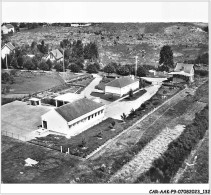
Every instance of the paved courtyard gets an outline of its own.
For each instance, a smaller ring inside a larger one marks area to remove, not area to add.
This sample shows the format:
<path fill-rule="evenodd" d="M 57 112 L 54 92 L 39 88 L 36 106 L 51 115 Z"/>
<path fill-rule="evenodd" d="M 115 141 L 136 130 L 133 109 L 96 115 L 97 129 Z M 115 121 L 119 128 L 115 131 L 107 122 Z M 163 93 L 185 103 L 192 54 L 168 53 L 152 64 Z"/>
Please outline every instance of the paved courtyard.
<path fill-rule="evenodd" d="M 12 132 L 14 137 L 19 138 L 16 136 L 25 137 L 31 137 L 33 133 L 33 131 L 38 129 L 37 125 L 38 126 L 41 125 L 41 115 L 42 115 L 49 111 L 53 107 L 41 106 L 33 106 L 29 105 L 28 106 L 26 102 L 17 101 L 16 101 L 6 104 L 1 107 L 1 131 L 5 131 L 3 132 L 5 135 L 6 131 L 11 137 Z"/>

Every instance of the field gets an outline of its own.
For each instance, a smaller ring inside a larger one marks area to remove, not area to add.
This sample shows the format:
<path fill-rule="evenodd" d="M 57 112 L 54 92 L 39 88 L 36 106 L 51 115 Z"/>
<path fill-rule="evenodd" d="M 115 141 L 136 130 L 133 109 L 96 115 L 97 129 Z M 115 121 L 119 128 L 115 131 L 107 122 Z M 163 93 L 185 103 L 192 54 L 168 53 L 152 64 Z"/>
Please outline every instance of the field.
<path fill-rule="evenodd" d="M 61 40 L 66 39 L 80 39 L 85 43 L 91 41 L 95 41 L 98 43 L 100 60 L 103 65 L 107 64 L 112 61 L 123 64 L 134 64 L 135 60 L 134 56 L 139 56 L 139 64 L 143 64 L 156 65 L 159 57 L 160 48 L 166 44 L 171 45 L 174 53 L 174 58 L 175 62 L 194 58 L 198 55 L 208 51 L 208 35 L 206 32 L 198 30 L 201 26 L 194 23 L 102 23 L 100 24 L 95 24 L 89 27 L 77 28 L 71 27 L 53 26 L 21 31 L 20 33 L 16 33 L 12 36 L 11 40 L 18 44 L 18 45 L 27 44 L 31 45 L 32 41 L 35 41 L 39 43 L 44 40 L 46 44 L 49 44 L 50 48 L 58 48 Z M 140 51 L 144 51 L 144 57 Z"/>
<path fill-rule="evenodd" d="M 65 174 L 66 170 L 70 168 L 75 166 L 79 161 L 68 156 L 55 151 L 52 151 L 42 147 L 29 144 L 25 142 L 21 142 L 11 138 L 2 135 L 2 148 L 1 159 L 2 159 L 1 163 L 1 167 L 2 183 L 58 183 L 61 178 L 67 182 L 69 180 L 65 178 Z M 25 166 L 24 167 L 26 158 L 30 158 L 39 162 L 36 166 L 29 167 Z"/>

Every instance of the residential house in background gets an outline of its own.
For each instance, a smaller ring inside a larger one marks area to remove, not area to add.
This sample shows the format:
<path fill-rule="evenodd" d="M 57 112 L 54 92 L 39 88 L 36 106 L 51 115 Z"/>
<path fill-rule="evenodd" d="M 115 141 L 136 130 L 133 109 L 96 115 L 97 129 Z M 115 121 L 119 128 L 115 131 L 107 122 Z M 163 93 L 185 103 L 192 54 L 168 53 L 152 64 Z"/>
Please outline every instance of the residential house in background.
<path fill-rule="evenodd" d="M 105 89 L 105 94 L 111 94 L 115 96 L 120 96 L 120 97 L 124 95 L 125 94 L 129 93 L 130 90 L 134 90 L 133 91 L 139 88 L 139 80 L 135 79 L 135 77 L 133 76 L 126 76 L 114 80 L 106 84 Z"/>
<path fill-rule="evenodd" d="M 14 34 L 15 30 L 15 29 L 13 25 L 9 24 L 6 24 L 1 27 L 1 32 L 2 30 L 3 34 L 8 34 L 9 32 L 13 32 Z"/>
<path fill-rule="evenodd" d="M 6 56 L 7 55 L 14 51 L 15 47 L 13 46 L 11 42 L 9 42 L 5 44 L 1 49 L 1 57 L 4 59 Z"/>
<path fill-rule="evenodd" d="M 57 49 L 50 51 L 44 58 L 47 62 L 48 59 L 51 60 L 52 62 L 57 61 L 58 62 L 63 61 L 63 54 Z"/>
<path fill-rule="evenodd" d="M 59 133 L 68 137 L 74 136 L 80 133 L 97 124 L 103 120 L 104 116 L 105 105 L 91 100 L 86 98 L 85 98 L 77 100 L 71 103 L 66 104 L 57 108 L 53 109 L 45 114 L 41 116 L 42 122 L 42 127 L 49 130 L 50 131 Z"/>
<path fill-rule="evenodd" d="M 194 64 L 187 64 L 181 63 L 177 63 L 176 67 L 173 72 L 168 73 L 171 75 L 173 75 L 173 81 L 174 83 L 185 82 L 190 81 L 188 82 L 193 82 L 194 80 Z"/>

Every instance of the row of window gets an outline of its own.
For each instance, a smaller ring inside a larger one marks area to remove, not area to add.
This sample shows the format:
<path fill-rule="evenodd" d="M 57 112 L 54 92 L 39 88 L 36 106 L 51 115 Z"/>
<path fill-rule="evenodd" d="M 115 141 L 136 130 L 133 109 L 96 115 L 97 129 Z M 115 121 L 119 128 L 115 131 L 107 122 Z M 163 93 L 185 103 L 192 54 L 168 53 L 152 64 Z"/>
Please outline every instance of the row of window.
<path fill-rule="evenodd" d="M 91 115 L 75 123 L 71 125 L 69 125 L 69 128 L 74 127 L 74 126 L 80 124 L 78 123 L 84 122 L 91 119 L 92 118 L 97 117 L 95 116 L 99 115 L 103 113 L 103 110 L 102 110 L 98 111 L 98 112 Z"/>

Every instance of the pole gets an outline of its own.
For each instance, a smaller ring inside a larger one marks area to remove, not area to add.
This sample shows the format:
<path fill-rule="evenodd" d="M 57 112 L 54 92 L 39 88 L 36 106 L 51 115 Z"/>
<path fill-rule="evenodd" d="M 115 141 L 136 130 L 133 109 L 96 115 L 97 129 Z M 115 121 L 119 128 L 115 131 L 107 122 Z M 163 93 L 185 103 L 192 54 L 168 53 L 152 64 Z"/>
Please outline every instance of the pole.
<path fill-rule="evenodd" d="M 63 51 L 63 72 L 65 72 L 64 61 L 64 48 Z"/>
<path fill-rule="evenodd" d="M 62 146 L 60 146 L 61 152 L 62 154 Z"/>
<path fill-rule="evenodd" d="M 8 66 L 7 57 L 7 53 L 6 56 L 6 65 L 8 71 Z"/>
<path fill-rule="evenodd" d="M 137 68 L 138 56 L 135 56 L 136 60 L 135 69 L 135 77 L 137 74 Z"/>

